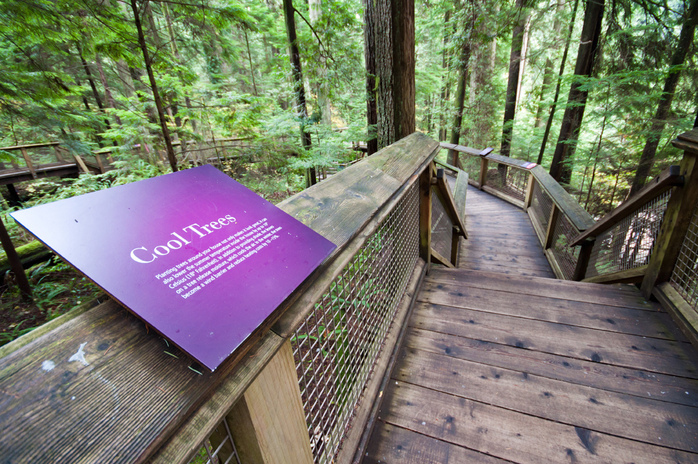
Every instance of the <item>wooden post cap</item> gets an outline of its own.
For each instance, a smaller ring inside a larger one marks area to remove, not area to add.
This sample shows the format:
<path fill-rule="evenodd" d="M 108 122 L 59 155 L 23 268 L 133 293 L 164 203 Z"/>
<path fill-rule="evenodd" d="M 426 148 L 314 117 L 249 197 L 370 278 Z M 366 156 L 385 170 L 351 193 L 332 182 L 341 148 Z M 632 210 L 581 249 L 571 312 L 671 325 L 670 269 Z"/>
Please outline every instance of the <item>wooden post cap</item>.
<path fill-rule="evenodd" d="M 686 155 L 698 155 L 698 127 L 691 130 L 680 135 L 674 140 L 671 142 L 674 146 L 685 151 Z"/>

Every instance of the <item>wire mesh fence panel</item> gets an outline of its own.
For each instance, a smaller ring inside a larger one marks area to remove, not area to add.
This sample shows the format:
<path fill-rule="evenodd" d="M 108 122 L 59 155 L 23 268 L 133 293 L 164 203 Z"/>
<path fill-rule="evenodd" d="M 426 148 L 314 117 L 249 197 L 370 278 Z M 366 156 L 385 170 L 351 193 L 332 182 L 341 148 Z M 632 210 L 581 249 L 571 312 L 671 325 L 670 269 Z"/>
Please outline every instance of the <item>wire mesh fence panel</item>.
<path fill-rule="evenodd" d="M 198 452 L 189 462 L 189 464 L 242 464 L 239 457 L 230 429 L 225 419 L 218 424 L 218 425 L 207 439 L 202 443 Z"/>
<path fill-rule="evenodd" d="M 671 277 L 670 281 L 673 286 L 683 297 L 686 301 L 694 310 L 698 310 L 698 206 L 693 214 L 691 221 L 681 247 L 678 258 Z"/>
<path fill-rule="evenodd" d="M 658 234 L 671 193 L 667 191 L 646 204 L 631 215 L 622 220 L 614 227 L 596 237 L 585 276 L 590 277 L 618 272 L 635 268 L 648 264 L 654 244 Z"/>
<path fill-rule="evenodd" d="M 560 214 L 554 228 L 554 234 L 552 243 L 550 248 L 563 275 L 566 280 L 571 280 L 574 274 L 580 251 L 580 246 L 570 247 L 569 243 L 580 233 L 563 214 Z"/>
<path fill-rule="evenodd" d="M 458 153 L 459 160 L 463 170 L 468 174 L 470 180 L 475 182 L 479 182 L 479 178 L 481 166 L 481 158 L 477 156 L 468 155 L 463 153 Z"/>
<path fill-rule="evenodd" d="M 531 203 L 529 208 L 535 221 L 539 226 L 542 231 L 546 231 L 547 229 L 550 216 L 553 204 L 552 200 L 545 190 L 542 189 L 537 181 L 534 181 Z"/>
<path fill-rule="evenodd" d="M 317 303 L 291 338 L 308 429 L 315 462 L 324 464 L 332 461 L 340 445 L 384 340 L 418 258 L 419 229 L 418 222 L 418 190 L 416 185 L 411 188 L 338 276 L 332 282 L 329 289 Z"/>
<path fill-rule="evenodd" d="M 528 171 L 514 168 L 506 165 L 495 163 L 493 169 L 489 169 L 487 175 L 487 185 L 492 188 L 509 196 L 524 201 L 528 176 Z"/>
<path fill-rule="evenodd" d="M 451 253 L 453 224 L 448 214 L 436 195 L 432 195 L 432 221 L 431 232 L 432 236 L 431 247 L 446 259 L 450 259 Z"/>

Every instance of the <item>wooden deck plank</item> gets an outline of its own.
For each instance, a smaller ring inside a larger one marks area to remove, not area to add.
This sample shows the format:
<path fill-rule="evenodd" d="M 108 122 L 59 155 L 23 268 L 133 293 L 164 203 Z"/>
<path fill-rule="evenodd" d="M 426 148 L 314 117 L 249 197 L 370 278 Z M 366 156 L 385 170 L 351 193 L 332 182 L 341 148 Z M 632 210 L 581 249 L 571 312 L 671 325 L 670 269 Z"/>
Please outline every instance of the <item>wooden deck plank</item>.
<path fill-rule="evenodd" d="M 435 268 L 430 274 L 431 280 L 446 283 L 453 283 L 493 290 L 506 291 L 521 295 L 545 295 L 553 298 L 572 299 L 576 301 L 649 310 L 654 311 L 658 310 L 658 305 L 647 302 L 636 288 L 627 285 L 615 286 L 601 286 L 597 284 L 549 279 L 530 278 L 523 280 L 516 277 L 492 273 L 475 272 L 467 269 L 460 270 L 456 273 L 451 273 Z"/>
<path fill-rule="evenodd" d="M 432 332 L 410 327 L 405 343 L 406 349 L 428 351 L 456 358 L 469 360 L 490 366 L 512 369 L 521 369 L 523 365 L 529 373 L 574 384 L 590 386 L 616 392 L 651 398 L 656 398 L 673 403 L 698 407 L 698 380 L 656 373 L 576 359 L 560 355 L 521 349 L 510 345 Z"/>
<path fill-rule="evenodd" d="M 623 462 L 663 463 L 696 462 L 698 455 L 661 446 L 655 446 L 588 430 L 581 427 L 563 424 L 489 405 L 434 390 L 398 382 L 389 392 L 386 398 L 386 406 L 379 417 L 386 423 L 513 462 L 537 464 L 545 462 L 555 463 L 572 462 L 576 463 Z"/>
<path fill-rule="evenodd" d="M 698 445 L 698 408 L 664 402 L 649 398 L 610 392 L 596 388 L 572 384 L 531 374 L 524 370 L 514 370 L 484 365 L 474 362 L 418 350 L 412 352 L 397 366 L 394 376 L 399 382 L 406 382 L 471 400 L 542 418 L 599 432 L 690 452 L 696 452 Z"/>
<path fill-rule="evenodd" d="M 372 441 L 373 447 L 368 449 L 366 458 L 362 461 L 367 464 L 391 463 L 412 464 L 460 464 L 464 463 L 481 464 L 495 464 L 508 462 L 445 441 L 435 440 L 427 436 L 405 429 L 386 424 L 379 429 L 380 439 Z"/>
<path fill-rule="evenodd" d="M 492 342 L 503 343 L 525 349 L 568 356 L 574 358 L 644 370 L 649 371 L 698 379 L 698 357 L 690 344 L 633 335 L 613 333 L 611 337 L 609 332 L 503 315 L 423 303 L 417 305 L 411 321 L 411 326 L 442 333 L 470 337 Z"/>
<path fill-rule="evenodd" d="M 419 299 L 423 302 L 514 316 L 575 326 L 670 340 L 688 341 L 680 331 L 673 330 L 675 325 L 669 315 L 665 313 L 644 311 L 630 308 L 583 302 L 565 299 L 527 295 L 525 299 L 525 309 L 522 309 L 522 296 L 514 293 L 495 290 L 488 290 L 449 283 L 426 282 L 422 288 Z"/>
<path fill-rule="evenodd" d="M 480 272 L 489 272 L 515 276 L 537 277 L 554 278 L 552 271 L 547 271 L 528 269 L 522 267 L 512 266 L 507 266 L 484 262 L 459 262 L 459 268 L 463 268 Z"/>
<path fill-rule="evenodd" d="M 466 249 L 461 252 L 461 262 L 466 263 L 471 262 L 475 263 L 482 262 L 492 264 L 505 266 L 520 267 L 528 269 L 545 271 L 551 269 L 544 256 L 535 257 L 522 255 L 506 256 L 496 253 L 479 253 Z"/>

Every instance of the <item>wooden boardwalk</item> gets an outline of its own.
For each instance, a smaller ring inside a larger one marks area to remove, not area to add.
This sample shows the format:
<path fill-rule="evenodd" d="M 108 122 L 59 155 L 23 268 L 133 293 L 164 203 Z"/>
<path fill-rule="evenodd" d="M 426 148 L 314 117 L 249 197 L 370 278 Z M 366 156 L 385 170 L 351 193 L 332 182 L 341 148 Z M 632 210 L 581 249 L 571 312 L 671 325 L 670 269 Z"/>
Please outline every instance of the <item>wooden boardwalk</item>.
<path fill-rule="evenodd" d="M 522 212 L 484 193 L 468 191 L 467 216 L 469 237 L 460 262 L 462 269 L 434 269 L 424 281 L 406 331 L 363 462 L 368 463 L 463 463 L 470 462 L 565 463 L 632 462 L 637 463 L 698 462 L 698 355 L 665 313 L 630 286 L 609 286 L 553 280 L 540 246 Z"/>

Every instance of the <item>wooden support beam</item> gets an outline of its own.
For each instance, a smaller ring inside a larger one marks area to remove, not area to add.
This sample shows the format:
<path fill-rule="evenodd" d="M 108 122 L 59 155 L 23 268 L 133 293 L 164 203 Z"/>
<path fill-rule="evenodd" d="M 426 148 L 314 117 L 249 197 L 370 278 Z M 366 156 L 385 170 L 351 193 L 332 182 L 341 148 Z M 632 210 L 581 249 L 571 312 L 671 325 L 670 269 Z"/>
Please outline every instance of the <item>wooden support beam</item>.
<path fill-rule="evenodd" d="M 419 180 L 419 224 L 420 236 L 419 255 L 427 263 L 427 273 L 431 262 L 431 241 L 432 193 L 431 183 L 432 173 L 431 165 L 421 173 Z"/>
<path fill-rule="evenodd" d="M 545 239 L 544 244 L 544 249 L 548 249 L 552 247 L 554 239 L 555 226 L 556 226 L 558 219 L 559 221 L 560 210 L 555 203 L 553 203 L 549 218 Z"/>
<path fill-rule="evenodd" d="M 432 248 L 431 248 L 430 252 L 430 256 L 432 260 L 438 264 L 440 264 L 450 268 L 455 268 L 454 264 L 452 264 L 450 260 L 441 255 L 439 252 Z"/>
<path fill-rule="evenodd" d="M 268 464 L 297 463 L 313 464 L 313 459 L 292 350 L 290 342 L 286 341 L 278 352 L 261 372 L 226 418 L 227 423 L 238 449 L 241 462 Z"/>
<path fill-rule="evenodd" d="M 535 177 L 531 172 L 529 174 L 527 185 L 524 202 L 524 211 L 528 211 L 532 203 L 533 192 L 534 190 Z"/>
<path fill-rule="evenodd" d="M 92 173 L 90 171 L 87 167 L 85 163 L 79 155 L 74 155 L 74 158 L 76 162 L 80 168 L 83 172 L 88 174 Z"/>
<path fill-rule="evenodd" d="M 488 168 L 488 162 L 487 158 L 483 157 L 481 157 L 481 162 L 479 176 L 479 188 L 481 191 L 486 184 L 486 180 Z"/>
<path fill-rule="evenodd" d="M 36 171 L 35 170 L 32 162 L 28 154 L 27 149 L 23 147 L 22 149 L 21 147 L 21 152 L 25 161 L 26 165 L 29 170 L 31 174 L 33 179 L 37 179 Z"/>
<path fill-rule="evenodd" d="M 17 253 L 3 222 L 2 218 L 0 216 L 0 243 L 1 243 L 9 261 L 11 268 L 15 275 L 16 280 L 24 299 L 30 300 L 32 296 L 32 291 L 30 286 L 20 259 Z"/>
<path fill-rule="evenodd" d="M 587 240 L 582 242 L 579 256 L 576 265 L 572 280 L 579 281 L 583 280 L 585 277 L 591 254 L 595 240 Z"/>

